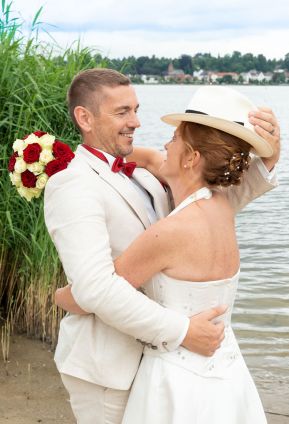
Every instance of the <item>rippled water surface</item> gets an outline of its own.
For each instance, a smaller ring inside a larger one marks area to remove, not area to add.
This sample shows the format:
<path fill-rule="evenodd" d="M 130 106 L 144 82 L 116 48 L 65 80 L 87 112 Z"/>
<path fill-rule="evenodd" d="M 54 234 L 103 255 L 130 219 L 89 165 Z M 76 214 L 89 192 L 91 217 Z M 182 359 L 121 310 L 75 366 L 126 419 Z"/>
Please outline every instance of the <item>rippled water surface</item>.
<path fill-rule="evenodd" d="M 282 139 L 282 151 L 278 171 L 279 186 L 247 206 L 237 217 L 237 231 L 241 254 L 241 278 L 233 318 L 234 329 L 246 361 L 259 387 L 265 394 L 273 393 L 282 397 L 283 406 L 289 404 L 289 239 L 289 86 L 277 86 L 275 87 L 238 87 L 237 89 L 247 95 L 258 105 L 267 105 L 273 109 L 280 122 Z M 137 132 L 135 143 L 149 145 L 160 148 L 170 138 L 173 129 L 159 120 L 161 114 L 184 111 L 192 94 L 196 90 L 196 86 L 135 86 L 141 106 L 139 114 L 142 126 Z"/>

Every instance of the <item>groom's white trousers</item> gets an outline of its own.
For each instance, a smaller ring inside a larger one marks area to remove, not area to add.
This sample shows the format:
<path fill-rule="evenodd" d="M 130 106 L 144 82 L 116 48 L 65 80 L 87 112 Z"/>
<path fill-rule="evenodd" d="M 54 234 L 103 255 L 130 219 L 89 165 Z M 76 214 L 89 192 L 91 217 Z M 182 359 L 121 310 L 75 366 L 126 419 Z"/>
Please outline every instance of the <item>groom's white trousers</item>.
<path fill-rule="evenodd" d="M 130 390 L 118 390 L 107 388 L 64 374 L 61 374 L 62 381 L 70 396 L 70 401 L 72 409 L 78 424 L 121 424 L 122 419 Z"/>

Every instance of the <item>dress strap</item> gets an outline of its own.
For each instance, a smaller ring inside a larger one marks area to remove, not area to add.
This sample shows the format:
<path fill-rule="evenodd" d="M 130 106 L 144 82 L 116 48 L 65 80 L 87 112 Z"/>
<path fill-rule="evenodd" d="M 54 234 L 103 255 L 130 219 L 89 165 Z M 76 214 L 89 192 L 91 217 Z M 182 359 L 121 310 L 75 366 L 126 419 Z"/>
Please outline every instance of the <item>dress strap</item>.
<path fill-rule="evenodd" d="M 169 215 L 170 216 L 175 214 L 190 204 L 201 199 L 210 199 L 212 196 L 212 192 L 209 188 L 205 187 L 202 187 L 202 188 L 193 193 L 183 200 Z"/>

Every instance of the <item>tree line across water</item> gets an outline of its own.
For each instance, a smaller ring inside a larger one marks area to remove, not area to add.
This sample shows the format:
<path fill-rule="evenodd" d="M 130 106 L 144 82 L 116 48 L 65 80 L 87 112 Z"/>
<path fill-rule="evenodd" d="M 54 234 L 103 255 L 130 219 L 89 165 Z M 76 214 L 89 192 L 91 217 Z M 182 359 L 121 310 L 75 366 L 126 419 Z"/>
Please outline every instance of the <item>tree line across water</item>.
<path fill-rule="evenodd" d="M 131 56 L 119 59 L 114 59 L 104 58 L 100 55 L 97 55 L 97 63 L 105 59 L 111 68 L 122 71 L 127 74 L 138 75 L 165 75 L 171 63 L 174 68 L 183 70 L 185 74 L 190 74 L 201 69 L 205 71 L 226 72 L 235 72 L 237 73 L 248 72 L 253 69 L 259 72 L 272 72 L 277 69 L 289 70 L 289 53 L 287 53 L 283 59 L 268 59 L 262 54 L 254 55 L 251 53 L 242 54 L 235 50 L 233 53 L 215 57 L 209 53 L 198 53 L 193 56 L 184 54 L 177 58 L 170 58 L 151 56 L 152 57 L 144 56 L 137 57 Z"/>

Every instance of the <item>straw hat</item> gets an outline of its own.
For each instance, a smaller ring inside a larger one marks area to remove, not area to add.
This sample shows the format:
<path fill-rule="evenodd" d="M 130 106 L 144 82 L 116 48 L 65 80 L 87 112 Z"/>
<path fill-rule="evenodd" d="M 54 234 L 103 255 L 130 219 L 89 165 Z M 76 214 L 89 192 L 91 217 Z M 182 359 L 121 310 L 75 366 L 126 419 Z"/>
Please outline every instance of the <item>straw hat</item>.
<path fill-rule="evenodd" d="M 165 115 L 161 119 L 166 123 L 177 126 L 182 122 L 193 122 L 215 128 L 238 137 L 246 141 L 253 147 L 252 152 L 261 157 L 269 157 L 273 155 L 273 150 L 269 143 L 261 137 L 255 133 L 254 128 L 249 122 L 248 117 L 248 111 L 257 110 L 257 108 L 247 97 L 235 90 L 227 87 L 215 86 L 205 86 L 198 89 L 194 94 L 189 104 L 185 113 L 177 113 Z"/>

